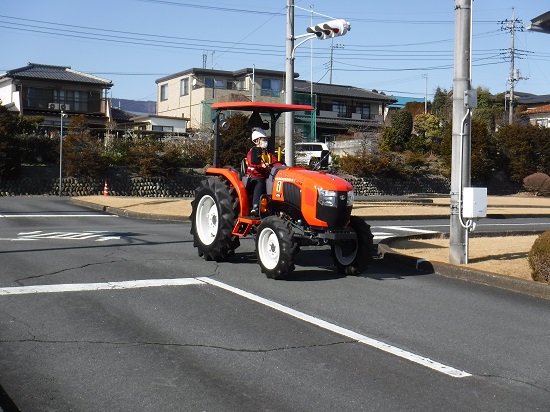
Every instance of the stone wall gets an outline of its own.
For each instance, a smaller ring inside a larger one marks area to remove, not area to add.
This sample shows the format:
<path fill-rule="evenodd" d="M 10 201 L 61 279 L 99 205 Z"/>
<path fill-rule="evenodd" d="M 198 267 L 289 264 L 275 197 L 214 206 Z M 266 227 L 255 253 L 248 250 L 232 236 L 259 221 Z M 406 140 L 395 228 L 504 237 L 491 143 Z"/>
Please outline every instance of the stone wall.
<path fill-rule="evenodd" d="M 63 178 L 62 196 L 102 195 L 106 181 L 110 195 L 123 196 L 152 197 L 193 197 L 195 188 L 206 175 L 189 170 L 171 178 L 152 178 L 121 176 L 112 176 L 105 179 Z M 450 195 L 450 180 L 440 176 L 417 176 L 406 180 L 383 177 L 371 177 L 365 178 L 345 177 L 354 186 L 356 195 L 361 196 L 394 196 L 418 194 L 435 194 Z M 16 180 L 6 180 L 0 181 L 0 196 L 35 195 L 59 195 L 59 179 L 52 176 L 26 176 Z M 492 182 L 488 187 L 488 193 L 492 195 L 505 195 L 517 193 L 522 188 L 518 185 L 512 185 L 506 182 Z"/>

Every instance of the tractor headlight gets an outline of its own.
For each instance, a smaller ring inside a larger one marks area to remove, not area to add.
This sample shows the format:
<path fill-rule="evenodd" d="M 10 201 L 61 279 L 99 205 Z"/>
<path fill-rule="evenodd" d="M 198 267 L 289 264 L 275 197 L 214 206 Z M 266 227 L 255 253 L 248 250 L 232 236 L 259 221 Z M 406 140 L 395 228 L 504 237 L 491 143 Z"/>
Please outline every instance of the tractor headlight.
<path fill-rule="evenodd" d="M 320 188 L 318 188 L 318 203 L 324 206 L 336 207 L 337 205 L 337 195 L 336 191 L 329 190 L 325 190 Z"/>
<path fill-rule="evenodd" d="M 352 190 L 347 192 L 347 206 L 352 206 L 354 202 L 354 191 Z"/>

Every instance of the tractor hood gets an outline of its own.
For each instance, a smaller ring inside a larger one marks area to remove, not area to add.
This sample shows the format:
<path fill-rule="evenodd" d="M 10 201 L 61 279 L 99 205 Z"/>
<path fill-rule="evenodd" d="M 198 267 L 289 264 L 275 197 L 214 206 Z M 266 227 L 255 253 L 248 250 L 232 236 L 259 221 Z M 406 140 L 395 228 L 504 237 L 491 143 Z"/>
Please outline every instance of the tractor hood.
<path fill-rule="evenodd" d="M 342 192 L 347 192 L 352 190 L 353 186 L 347 181 L 337 176 L 325 172 L 308 170 L 301 168 L 289 168 L 287 169 L 279 170 L 275 177 L 275 181 L 282 181 L 291 182 L 297 185 L 301 190 L 308 189 L 314 190 L 321 189 Z"/>

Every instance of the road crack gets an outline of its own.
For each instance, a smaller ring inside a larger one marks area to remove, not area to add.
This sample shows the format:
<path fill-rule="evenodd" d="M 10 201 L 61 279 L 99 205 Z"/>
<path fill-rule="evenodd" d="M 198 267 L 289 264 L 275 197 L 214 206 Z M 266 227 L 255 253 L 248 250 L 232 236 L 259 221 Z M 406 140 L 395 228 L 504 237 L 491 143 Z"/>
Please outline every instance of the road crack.
<path fill-rule="evenodd" d="M 32 279 L 44 278 L 57 275 L 66 272 L 74 270 L 84 269 L 84 268 L 102 265 L 106 265 L 116 263 L 125 262 L 127 259 L 120 259 L 114 260 L 104 262 L 92 263 L 88 263 L 83 265 L 72 267 L 66 268 L 53 272 L 24 277 L 23 278 L 15 279 L 14 282 L 21 286 L 28 286 L 22 283 Z"/>
<path fill-rule="evenodd" d="M 76 344 L 80 345 L 84 344 L 93 345 L 118 346 L 150 346 L 169 347 L 192 348 L 198 348 L 213 349 L 231 352 L 252 353 L 266 353 L 282 351 L 320 348 L 357 343 L 355 340 L 341 341 L 322 344 L 302 345 L 267 348 L 256 348 L 258 349 L 228 347 L 216 345 L 166 342 L 156 342 L 138 341 L 134 342 L 114 341 L 73 340 L 53 340 L 33 338 L 33 339 L 0 340 L 0 344 L 9 343 L 34 343 L 57 344 Z"/>

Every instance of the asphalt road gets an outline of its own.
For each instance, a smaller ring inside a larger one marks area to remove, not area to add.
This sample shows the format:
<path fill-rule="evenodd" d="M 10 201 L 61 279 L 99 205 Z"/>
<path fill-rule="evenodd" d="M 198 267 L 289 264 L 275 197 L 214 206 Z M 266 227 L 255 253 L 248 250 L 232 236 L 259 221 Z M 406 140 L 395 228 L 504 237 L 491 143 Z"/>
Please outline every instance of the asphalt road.
<path fill-rule="evenodd" d="M 297 269 L 290 281 L 273 281 L 263 277 L 255 260 L 252 239 L 244 239 L 231 262 L 206 262 L 196 255 L 189 232 L 190 224 L 127 219 L 90 211 L 55 198 L 1 198 L 0 207 L 0 406 L 3 410 L 40 411 L 120 410 L 125 411 L 217 411 L 452 410 L 548 410 L 550 406 L 550 318 L 550 301 L 434 275 L 420 275 L 408 269 L 378 261 L 361 277 L 342 277 L 333 271 L 327 249 L 304 248 L 297 258 Z M 388 233 L 391 222 L 375 228 L 374 233 Z"/>

